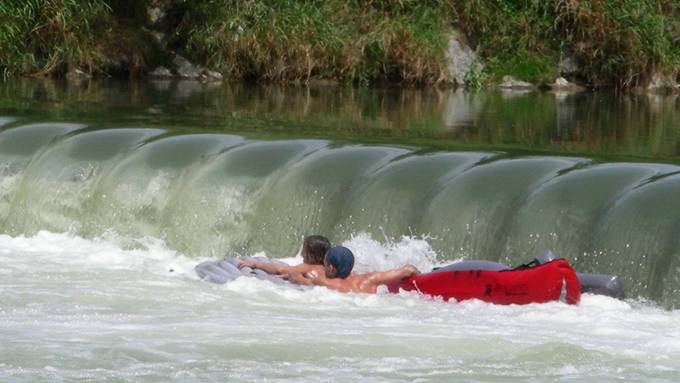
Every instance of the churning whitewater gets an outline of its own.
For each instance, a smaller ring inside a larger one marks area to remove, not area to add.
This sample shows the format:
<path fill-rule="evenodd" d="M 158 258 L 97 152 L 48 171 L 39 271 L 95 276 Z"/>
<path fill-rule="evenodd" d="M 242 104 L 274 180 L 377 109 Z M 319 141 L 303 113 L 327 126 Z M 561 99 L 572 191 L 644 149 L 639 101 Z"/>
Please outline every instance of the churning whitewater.
<path fill-rule="evenodd" d="M 224 286 L 199 281 L 192 269 L 199 260 L 168 249 L 162 240 L 154 238 L 131 239 L 111 233 L 89 240 L 73 234 L 41 231 L 31 237 L 0 235 L 0 290 L 3 300 L 0 309 L 0 381 L 25 382 L 94 380 L 142 382 L 176 380 L 195 382 L 234 380 L 318 381 L 341 380 L 382 381 L 473 381 L 504 380 L 615 381 L 624 375 L 628 381 L 677 381 L 680 377 L 680 311 L 668 311 L 648 302 L 585 295 L 579 307 L 560 303 L 520 306 L 496 306 L 475 301 L 447 303 L 413 294 L 341 294 L 322 288 L 300 291 L 253 278 L 241 278 Z M 424 239 L 408 238 L 385 245 L 362 233 L 345 242 L 355 250 L 362 269 L 383 269 L 408 261 L 423 267 L 437 265 L 433 251 Z M 289 256 L 288 263 L 300 260 Z"/>
<path fill-rule="evenodd" d="M 403 236 L 429 237 L 428 242 L 442 259 L 483 259 L 519 265 L 547 248 L 566 259 L 580 272 L 620 275 L 629 294 L 649 298 L 671 309 L 680 304 L 680 247 L 675 231 L 680 221 L 680 167 L 666 164 L 632 163 L 599 163 L 585 158 L 550 156 L 516 156 L 495 152 L 421 152 L 417 148 L 376 145 L 339 144 L 324 140 L 293 139 L 281 140 L 255 140 L 232 134 L 176 134 L 157 128 L 95 128 L 73 123 L 23 123 L 15 121 L 0 134 L 0 230 L 11 235 L 31 235 L 38 231 L 73 232 L 90 239 L 111 230 L 130 237 L 150 236 L 163 239 L 170 247 L 192 257 L 220 257 L 227 253 L 264 251 L 277 258 L 296 250 L 302 236 L 320 232 L 337 242 L 363 231 L 392 241 Z"/>

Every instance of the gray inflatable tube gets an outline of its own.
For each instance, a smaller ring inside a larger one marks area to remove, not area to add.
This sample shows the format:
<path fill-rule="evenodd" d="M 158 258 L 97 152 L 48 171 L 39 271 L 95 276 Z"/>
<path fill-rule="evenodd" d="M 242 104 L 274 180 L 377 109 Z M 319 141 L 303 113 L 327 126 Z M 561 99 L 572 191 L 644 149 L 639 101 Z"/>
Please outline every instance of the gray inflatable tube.
<path fill-rule="evenodd" d="M 219 284 L 224 284 L 244 276 L 257 278 L 262 280 L 266 280 L 276 284 L 283 285 L 298 289 L 305 289 L 306 286 L 297 285 L 287 281 L 277 276 L 269 274 L 261 270 L 247 267 L 241 269 L 237 268 L 241 260 L 246 259 L 252 259 L 260 261 L 284 264 L 283 262 L 265 257 L 233 257 L 217 261 L 206 261 L 195 266 L 195 270 L 198 276 L 202 279 L 209 282 Z"/>

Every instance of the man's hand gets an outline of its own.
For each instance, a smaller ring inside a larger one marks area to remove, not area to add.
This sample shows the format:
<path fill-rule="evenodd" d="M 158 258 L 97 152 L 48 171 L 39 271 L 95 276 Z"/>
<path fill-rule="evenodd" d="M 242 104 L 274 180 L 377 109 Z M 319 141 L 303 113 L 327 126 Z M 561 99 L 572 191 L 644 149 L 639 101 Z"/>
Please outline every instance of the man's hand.
<path fill-rule="evenodd" d="M 264 271 L 269 274 L 275 275 L 276 274 L 285 274 L 289 272 L 292 268 L 289 266 L 280 264 L 275 262 L 271 262 L 261 261 L 250 259 L 239 260 L 238 268 L 241 269 L 248 267 L 254 269 L 258 269 Z"/>
<path fill-rule="evenodd" d="M 252 268 L 257 268 L 257 266 L 259 262 L 251 259 L 243 259 L 245 260 L 240 260 L 238 267 L 240 269 L 247 267 Z"/>
<path fill-rule="evenodd" d="M 414 266 L 410 264 L 407 265 L 403 267 L 406 273 L 408 273 L 408 275 L 403 278 L 407 278 L 407 277 L 420 274 L 420 271 Z"/>

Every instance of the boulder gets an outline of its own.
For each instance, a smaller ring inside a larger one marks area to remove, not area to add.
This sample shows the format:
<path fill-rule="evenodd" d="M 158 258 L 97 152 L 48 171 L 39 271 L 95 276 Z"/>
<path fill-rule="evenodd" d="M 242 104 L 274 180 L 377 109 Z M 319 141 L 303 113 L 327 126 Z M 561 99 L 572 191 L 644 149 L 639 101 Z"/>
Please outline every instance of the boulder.
<path fill-rule="evenodd" d="M 572 52 L 568 50 L 561 51 L 558 67 L 559 72 L 562 77 L 571 77 L 575 76 L 579 73 L 581 69 L 578 61 L 575 56 Z"/>
<path fill-rule="evenodd" d="M 528 82 L 516 79 L 513 76 L 507 75 L 502 78 L 502 82 L 497 86 L 504 90 L 530 90 L 535 88 L 535 86 Z"/>
<path fill-rule="evenodd" d="M 193 64 L 185 58 L 180 55 L 175 55 L 175 56 L 172 62 L 174 65 L 178 76 L 185 79 L 199 79 L 203 71 L 200 67 Z"/>
<path fill-rule="evenodd" d="M 189 80 L 199 80 L 203 82 L 220 82 L 223 80 L 223 76 L 220 72 L 213 71 L 191 63 L 185 58 L 180 55 L 175 55 L 175 56 L 172 62 L 175 67 L 177 77 Z"/>
<path fill-rule="evenodd" d="M 582 86 L 572 82 L 570 82 L 563 77 L 558 77 L 553 83 L 548 85 L 552 91 L 567 92 L 578 92 L 586 89 Z"/>
<path fill-rule="evenodd" d="M 448 77 L 447 80 L 459 86 L 465 85 L 469 73 L 474 72 L 481 73 L 483 66 L 474 52 L 467 43 L 465 38 L 460 32 L 454 31 L 450 34 L 445 55 L 447 62 Z"/>
<path fill-rule="evenodd" d="M 150 77 L 157 78 L 169 78 L 174 77 L 172 73 L 169 69 L 162 66 L 159 66 L 151 72 L 149 74 Z"/>
<path fill-rule="evenodd" d="M 201 76 L 204 81 L 221 81 L 223 80 L 223 76 L 221 73 L 207 69 L 203 69 Z"/>

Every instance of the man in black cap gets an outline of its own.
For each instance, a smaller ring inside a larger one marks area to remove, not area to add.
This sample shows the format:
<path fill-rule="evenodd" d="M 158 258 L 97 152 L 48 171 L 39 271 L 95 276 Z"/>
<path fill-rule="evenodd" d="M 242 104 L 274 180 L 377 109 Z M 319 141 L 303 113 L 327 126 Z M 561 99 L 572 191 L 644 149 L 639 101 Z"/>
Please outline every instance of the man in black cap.
<path fill-rule="evenodd" d="M 378 286 L 396 280 L 402 279 L 420 273 L 414 265 L 408 265 L 398 268 L 382 272 L 376 272 L 361 274 L 350 274 L 354 264 L 354 254 L 348 249 L 341 246 L 336 246 L 329 250 L 324 260 L 324 275 L 316 275 L 316 273 L 308 273 L 305 275 L 298 273 L 293 273 L 288 275 L 288 279 L 292 282 L 305 285 L 318 285 L 342 292 L 351 292 L 376 293 Z"/>

